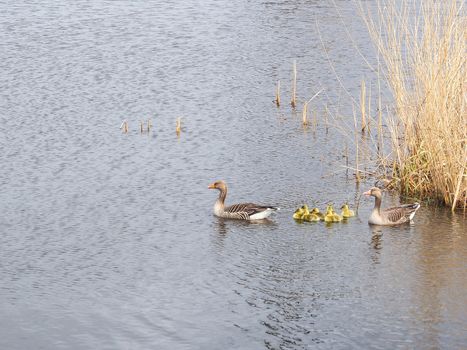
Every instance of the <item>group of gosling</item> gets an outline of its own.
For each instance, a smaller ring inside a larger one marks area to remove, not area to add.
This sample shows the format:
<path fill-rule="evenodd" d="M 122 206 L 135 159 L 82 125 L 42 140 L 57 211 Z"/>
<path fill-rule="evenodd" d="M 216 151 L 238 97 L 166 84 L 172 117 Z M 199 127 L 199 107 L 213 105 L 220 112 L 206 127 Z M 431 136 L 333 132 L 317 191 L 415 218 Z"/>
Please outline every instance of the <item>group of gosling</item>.
<path fill-rule="evenodd" d="M 310 210 L 306 204 L 299 208 L 294 211 L 293 218 L 296 220 L 301 221 L 312 222 L 325 221 L 326 223 L 339 222 L 350 217 L 356 216 L 355 215 L 354 211 L 350 209 L 347 203 L 344 203 L 341 208 L 342 211 L 340 215 L 334 211 L 332 203 L 327 206 L 326 213 L 324 214 L 316 207 Z"/>

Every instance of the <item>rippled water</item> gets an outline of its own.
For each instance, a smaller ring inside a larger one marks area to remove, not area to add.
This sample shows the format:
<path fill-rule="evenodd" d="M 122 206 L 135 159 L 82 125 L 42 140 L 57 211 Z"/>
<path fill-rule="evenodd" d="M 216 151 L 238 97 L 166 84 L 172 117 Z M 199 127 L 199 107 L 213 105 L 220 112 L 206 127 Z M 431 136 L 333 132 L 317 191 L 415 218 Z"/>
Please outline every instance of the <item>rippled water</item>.
<path fill-rule="evenodd" d="M 326 132 L 324 110 L 338 108 L 351 124 L 353 115 L 340 83 L 357 99 L 361 77 L 372 77 L 345 31 L 349 32 L 363 54 L 371 57 L 372 47 L 351 1 L 308 1 L 126 1 L 35 1 L 4 2 L 0 6 L 0 252 L 0 349 L 325 349 L 464 348 L 467 342 L 467 241 L 465 217 L 422 206 L 413 225 L 375 229 L 366 224 L 373 201 L 362 199 L 358 217 L 338 225 L 298 224 L 291 219 L 292 210 L 305 201 L 323 207 L 328 201 L 352 203 L 371 181 L 358 189 L 346 173 L 342 156 L 347 140 L 331 125 Z M 215 179 L 225 179 L 229 185 L 229 203 L 246 200 L 279 205 L 283 209 L 266 224 L 223 221 L 211 215 L 216 194 L 206 188 Z M 323 87 L 327 90 L 312 103 L 320 122 L 315 133 L 300 126 L 301 111 L 293 112 L 286 104 L 293 60 L 298 64 L 298 94 L 302 102 Z M 282 79 L 284 105 L 278 110 L 272 102 L 276 81 Z M 152 133 L 139 134 L 139 121 L 151 118 L 154 125 Z M 175 119 L 181 115 L 183 130 L 179 138 L 175 135 Z M 130 132 L 125 135 L 118 129 L 123 119 L 129 120 Z M 392 196 L 385 203 L 398 203 Z"/>

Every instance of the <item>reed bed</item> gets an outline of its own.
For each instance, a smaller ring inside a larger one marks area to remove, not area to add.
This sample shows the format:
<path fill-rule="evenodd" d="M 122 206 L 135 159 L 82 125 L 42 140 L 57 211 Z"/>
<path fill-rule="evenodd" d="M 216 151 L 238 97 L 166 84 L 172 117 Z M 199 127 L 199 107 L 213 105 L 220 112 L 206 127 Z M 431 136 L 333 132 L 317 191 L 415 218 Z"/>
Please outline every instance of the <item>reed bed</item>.
<path fill-rule="evenodd" d="M 462 2 L 455 0 L 440 1 L 430 0 L 419 1 L 413 0 L 381 0 L 378 4 L 378 12 L 375 16 L 361 6 L 370 34 L 381 59 L 381 78 L 386 80 L 394 100 L 394 106 L 387 119 L 392 142 L 392 149 L 394 185 L 404 194 L 425 199 L 435 199 L 455 209 L 467 207 L 467 75 L 466 67 L 467 37 L 467 17 Z"/>

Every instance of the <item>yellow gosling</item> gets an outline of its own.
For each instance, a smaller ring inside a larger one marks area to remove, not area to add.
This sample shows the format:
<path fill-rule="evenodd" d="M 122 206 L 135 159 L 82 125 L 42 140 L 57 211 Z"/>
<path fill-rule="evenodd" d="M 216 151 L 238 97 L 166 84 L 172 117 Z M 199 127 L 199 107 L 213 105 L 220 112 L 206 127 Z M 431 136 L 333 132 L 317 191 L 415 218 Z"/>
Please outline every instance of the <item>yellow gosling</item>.
<path fill-rule="evenodd" d="M 354 211 L 349 209 L 349 207 L 347 203 L 346 203 L 341 207 L 342 211 L 341 214 L 343 218 L 347 218 L 355 216 L 355 215 Z"/>
<path fill-rule="evenodd" d="M 334 213 L 333 216 L 333 222 L 339 222 L 343 220 L 343 217 L 340 215 L 336 213 Z"/>
<path fill-rule="evenodd" d="M 304 215 L 303 218 L 304 221 L 313 222 L 319 222 L 320 220 L 320 219 L 316 214 L 310 213 L 308 215 Z"/>
<path fill-rule="evenodd" d="M 293 219 L 298 220 L 302 220 L 304 213 L 303 209 L 302 208 L 298 208 L 297 211 L 296 209 L 293 215 Z"/>
<path fill-rule="evenodd" d="M 334 216 L 332 205 L 328 205 L 327 208 L 326 213 L 324 217 L 324 221 L 328 223 L 333 222 L 334 222 Z"/>
<path fill-rule="evenodd" d="M 335 213 L 334 209 L 332 205 L 328 205 L 329 210 L 332 214 L 333 223 L 334 222 L 339 222 L 343 220 L 342 216 L 338 215 L 340 214 Z"/>
<path fill-rule="evenodd" d="M 311 213 L 317 216 L 320 220 L 324 220 L 324 216 L 325 216 L 324 214 L 320 212 L 319 208 L 316 207 L 312 209 Z"/>

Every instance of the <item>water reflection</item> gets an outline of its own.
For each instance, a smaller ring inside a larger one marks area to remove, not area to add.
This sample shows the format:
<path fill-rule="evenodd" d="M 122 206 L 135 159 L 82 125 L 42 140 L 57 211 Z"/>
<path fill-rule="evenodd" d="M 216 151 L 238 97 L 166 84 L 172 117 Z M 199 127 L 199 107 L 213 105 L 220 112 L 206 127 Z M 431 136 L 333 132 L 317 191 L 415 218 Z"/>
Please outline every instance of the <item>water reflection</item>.
<path fill-rule="evenodd" d="M 277 227 L 277 223 L 273 220 L 268 218 L 260 220 L 247 221 L 245 220 L 232 220 L 221 218 L 215 218 L 217 230 L 220 235 L 224 236 L 228 234 L 230 230 L 253 229 L 258 226 L 262 226 L 272 228 Z"/>

